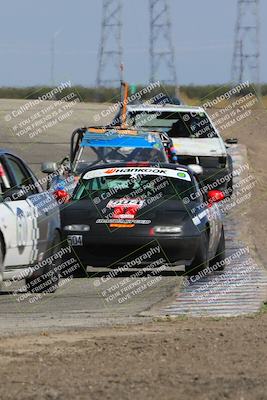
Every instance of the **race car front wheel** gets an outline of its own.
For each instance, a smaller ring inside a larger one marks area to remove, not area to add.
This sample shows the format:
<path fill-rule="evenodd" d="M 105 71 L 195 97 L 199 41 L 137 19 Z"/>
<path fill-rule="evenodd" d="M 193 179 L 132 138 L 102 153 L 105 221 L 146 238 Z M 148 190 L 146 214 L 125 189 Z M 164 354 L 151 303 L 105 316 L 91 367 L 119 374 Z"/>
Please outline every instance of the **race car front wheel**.
<path fill-rule="evenodd" d="M 76 269 L 73 273 L 73 277 L 76 278 L 88 278 L 88 273 L 87 275 L 86 267 L 84 267 L 80 265 L 79 268 Z"/>
<path fill-rule="evenodd" d="M 214 258 L 210 260 L 210 264 L 209 265 L 214 268 L 212 269 L 215 271 L 222 271 L 224 270 L 225 250 L 225 241 L 224 230 L 222 227 L 221 236 L 218 245 L 216 253 Z"/>
<path fill-rule="evenodd" d="M 186 267 L 186 271 L 187 275 L 191 275 L 189 276 L 195 275 L 199 272 L 205 269 L 209 264 L 208 256 L 209 238 L 208 233 L 205 231 L 201 233 L 199 245 L 194 258 L 190 266 Z"/>
<path fill-rule="evenodd" d="M 0 240 L 0 291 L 1 289 L 3 280 L 4 276 L 3 278 L 4 272 L 4 246 L 1 239 Z"/>
<path fill-rule="evenodd" d="M 52 262 L 47 265 L 44 269 L 39 277 L 34 276 L 26 279 L 27 290 L 32 293 L 54 293 L 58 287 L 59 279 L 59 273 L 57 272 L 57 268 L 61 262 L 60 258 L 53 259 L 53 255 L 54 255 L 60 250 L 61 246 L 61 240 L 59 232 L 55 231 L 52 243 L 46 259 L 51 259 Z"/>

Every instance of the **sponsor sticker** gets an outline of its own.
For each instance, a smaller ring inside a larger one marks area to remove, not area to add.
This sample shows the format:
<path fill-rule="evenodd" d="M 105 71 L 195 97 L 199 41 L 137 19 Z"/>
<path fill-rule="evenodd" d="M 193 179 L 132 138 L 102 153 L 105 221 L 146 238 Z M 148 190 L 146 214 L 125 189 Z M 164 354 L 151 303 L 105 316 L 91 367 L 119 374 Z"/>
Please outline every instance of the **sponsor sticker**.
<path fill-rule="evenodd" d="M 108 204 L 107 203 L 107 208 L 114 208 L 119 206 L 124 207 L 134 207 L 141 208 L 145 202 L 144 199 L 136 199 L 123 198 L 119 199 L 116 199 L 110 200 Z"/>
<path fill-rule="evenodd" d="M 97 219 L 96 222 L 96 224 L 111 224 L 116 223 L 131 224 L 133 223 L 137 225 L 147 225 L 151 223 L 153 221 L 149 220 L 134 220 L 134 221 L 130 219 Z"/>
<path fill-rule="evenodd" d="M 186 170 L 178 169 L 157 168 L 153 167 L 150 168 L 146 167 L 127 167 L 123 168 L 112 168 L 104 169 L 104 168 L 87 172 L 83 177 L 84 180 L 87 180 L 99 177 L 103 177 L 121 175 L 127 175 L 131 176 L 140 175 L 162 176 L 184 180 L 189 181 L 190 183 L 191 179 L 189 174 Z"/>
<path fill-rule="evenodd" d="M 112 168 L 107 170 L 106 171 L 105 169 L 104 174 L 119 174 L 123 173 L 138 174 L 155 174 L 166 175 L 166 169 L 154 168 Z"/>
<path fill-rule="evenodd" d="M 132 228 L 136 225 L 134 224 L 117 223 L 113 223 L 109 225 L 111 226 L 109 227 L 114 228 Z"/>
<path fill-rule="evenodd" d="M 112 209 L 113 209 L 113 218 L 120 219 L 134 219 L 137 213 L 137 212 L 143 205 L 145 203 L 143 199 L 135 199 L 124 198 L 120 199 L 110 200 L 108 204 L 107 203 L 107 208 Z"/>

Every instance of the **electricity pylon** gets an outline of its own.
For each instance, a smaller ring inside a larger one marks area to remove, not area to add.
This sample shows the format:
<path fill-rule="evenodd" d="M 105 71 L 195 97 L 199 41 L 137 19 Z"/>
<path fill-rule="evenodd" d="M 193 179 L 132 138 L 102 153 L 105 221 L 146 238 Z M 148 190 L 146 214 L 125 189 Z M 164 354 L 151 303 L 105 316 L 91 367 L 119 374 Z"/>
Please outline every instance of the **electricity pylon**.
<path fill-rule="evenodd" d="M 166 84 L 174 86 L 177 88 L 177 75 L 175 65 L 175 53 L 172 39 L 170 15 L 169 0 L 150 0 L 150 77 L 150 82 L 154 82 L 158 80 Z"/>
<path fill-rule="evenodd" d="M 259 0 L 238 0 L 238 4 L 237 19 L 235 31 L 235 39 L 232 69 L 232 81 L 235 83 L 240 83 L 247 80 L 258 86 L 260 82 L 260 43 L 259 34 L 260 30 L 259 13 Z"/>
<path fill-rule="evenodd" d="M 101 39 L 99 53 L 97 77 L 97 86 L 118 86 L 121 80 L 122 50 L 122 0 L 103 0 L 103 12 L 101 32 Z"/>

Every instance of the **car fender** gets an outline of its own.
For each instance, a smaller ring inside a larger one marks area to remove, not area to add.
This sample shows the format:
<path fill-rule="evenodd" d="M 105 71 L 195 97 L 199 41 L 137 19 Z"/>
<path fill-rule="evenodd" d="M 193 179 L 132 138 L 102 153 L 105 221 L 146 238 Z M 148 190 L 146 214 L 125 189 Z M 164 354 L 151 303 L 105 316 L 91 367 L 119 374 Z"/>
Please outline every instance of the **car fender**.
<path fill-rule="evenodd" d="M 25 199 L 20 201 L 6 202 L 0 203 L 0 228 L 4 238 L 6 251 L 4 263 L 5 266 L 13 266 L 28 265 L 33 262 L 36 257 L 36 241 L 34 241 L 34 236 L 38 237 L 38 228 L 36 218 L 30 205 Z"/>
<path fill-rule="evenodd" d="M 5 255 L 8 253 L 9 249 L 11 246 L 12 236 L 14 236 L 14 230 L 12 234 L 12 229 L 9 229 L 10 226 L 14 228 L 15 228 L 15 217 L 12 211 L 6 204 L 7 203 L 1 203 L 0 206 L 0 239 L 2 239 L 4 245 L 4 249 Z"/>

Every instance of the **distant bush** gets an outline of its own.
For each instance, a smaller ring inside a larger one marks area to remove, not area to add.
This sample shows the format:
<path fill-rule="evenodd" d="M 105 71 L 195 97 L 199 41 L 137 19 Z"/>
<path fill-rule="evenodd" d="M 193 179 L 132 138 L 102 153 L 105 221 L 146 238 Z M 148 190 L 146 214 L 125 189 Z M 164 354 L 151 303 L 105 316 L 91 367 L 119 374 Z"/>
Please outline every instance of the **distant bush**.
<path fill-rule="evenodd" d="M 78 86 L 74 86 L 63 91 L 58 95 L 56 95 L 56 99 L 60 99 L 73 91 L 77 93 L 83 102 L 117 102 L 120 98 L 120 88 L 101 88 Z M 198 102 L 202 102 L 216 98 L 231 89 L 231 85 L 182 85 L 180 88 L 181 97 L 187 100 L 193 100 Z M 17 99 L 36 99 L 41 96 L 52 90 L 53 88 L 48 86 L 44 87 L 36 87 L 24 87 L 20 88 L 12 87 L 4 87 L 0 88 L 0 98 Z M 148 99 L 162 91 L 170 96 L 174 96 L 175 90 L 173 86 L 162 86 L 143 96 L 143 99 Z M 263 84 L 261 87 L 261 93 L 263 96 L 267 96 L 267 84 Z M 144 86 L 140 85 L 136 87 L 137 91 L 141 90 Z M 247 93 L 245 89 L 242 93 L 243 94 Z M 247 91 L 251 91 L 250 87 Z"/>
<path fill-rule="evenodd" d="M 65 89 L 59 94 L 55 95 L 55 98 L 58 100 L 71 93 L 74 92 L 80 97 L 81 101 L 87 102 L 92 101 L 100 102 L 111 101 L 111 103 L 115 96 L 117 100 L 119 95 L 119 90 L 115 88 L 89 88 L 81 86 L 76 86 L 69 88 Z M 0 98 L 19 99 L 37 99 L 55 88 L 47 86 L 45 87 L 35 87 L 26 87 L 22 88 L 8 87 L 4 87 L 0 88 Z"/>

